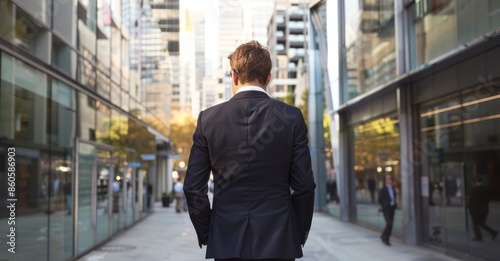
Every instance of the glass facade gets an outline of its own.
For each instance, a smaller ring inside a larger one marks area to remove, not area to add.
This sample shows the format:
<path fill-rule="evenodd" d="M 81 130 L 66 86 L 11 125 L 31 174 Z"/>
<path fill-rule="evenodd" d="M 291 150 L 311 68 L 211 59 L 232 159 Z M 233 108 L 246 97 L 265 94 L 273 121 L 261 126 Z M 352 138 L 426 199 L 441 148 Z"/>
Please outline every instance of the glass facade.
<path fill-rule="evenodd" d="M 500 7 L 500 2 L 493 0 L 431 0 L 414 1 L 409 8 L 410 26 L 409 30 L 410 50 L 410 68 L 414 69 L 454 50 L 478 40 L 482 40 L 489 34 L 496 30 L 500 24 L 500 14 L 498 11 Z"/>
<path fill-rule="evenodd" d="M 497 127 L 500 122 L 500 88 L 496 86 L 480 87 L 473 90 L 467 90 L 445 99 L 420 105 L 420 129 L 421 141 L 428 150 L 423 157 L 421 177 L 428 186 L 423 194 L 428 200 L 422 202 L 424 225 L 422 233 L 426 242 L 453 250 L 464 252 L 490 260 L 494 259 L 500 255 L 499 243 L 490 242 L 491 235 L 489 230 L 483 227 L 475 229 L 481 224 L 481 219 L 494 230 L 499 230 L 500 210 L 500 133 Z M 484 185 L 485 191 L 484 196 L 477 198 L 477 191 L 481 189 L 480 182 Z"/>
<path fill-rule="evenodd" d="M 499 255 L 500 243 L 492 239 L 500 229 L 500 155 L 500 133 L 498 127 L 500 116 L 499 62 L 500 54 L 500 5 L 499 1 L 479 0 L 454 0 L 350 1 L 344 0 L 337 3 L 321 1 L 311 9 L 311 13 L 320 4 L 327 3 L 327 14 L 338 14 L 341 19 L 327 19 L 328 51 L 328 74 L 333 107 L 330 111 L 333 157 L 335 161 L 335 176 L 339 198 L 338 207 L 330 205 L 324 207 L 334 216 L 380 231 L 385 227 L 384 217 L 378 213 L 377 193 L 383 182 L 383 175 L 390 172 L 395 180 L 397 207 L 394 224 L 394 236 L 409 244 L 422 244 L 465 259 L 497 260 Z M 317 30 L 322 27 L 313 24 Z"/>
<path fill-rule="evenodd" d="M 353 170 L 355 183 L 356 194 L 356 222 L 377 230 L 382 231 L 385 226 L 384 217 L 379 211 L 378 198 L 379 190 L 385 186 L 385 176 L 390 174 L 393 178 L 393 185 L 396 196 L 396 200 L 397 208 L 394 221 L 393 234 L 401 236 L 402 230 L 402 217 L 400 209 L 403 207 L 401 203 L 401 174 L 399 164 L 400 157 L 399 126 L 399 122 L 397 114 L 391 114 L 385 117 L 382 117 L 358 124 L 352 127 L 352 150 L 354 162 Z"/>
<path fill-rule="evenodd" d="M 0 0 L 0 37 L 7 43 L 0 46 L 0 186 L 0 234 L 5 235 L 9 234 L 7 201 L 8 195 L 7 155 L 14 147 L 16 168 L 16 255 L 0 250 L 0 260 L 22 261 L 27 260 L 72 260 L 144 217 L 148 210 L 142 196 L 152 178 L 157 161 L 143 161 L 141 155 L 156 155 L 156 136 L 149 132 L 146 123 L 139 121 L 147 114 L 139 95 L 141 91 L 136 74 L 131 72 L 128 60 L 129 41 L 126 30 L 121 28 L 121 1 L 101 0 L 71 1 L 16 1 Z"/>
<path fill-rule="evenodd" d="M 344 1 L 345 27 L 345 41 L 343 44 L 346 52 L 343 54 L 344 64 L 344 83 L 342 89 L 342 101 L 346 102 L 383 84 L 395 78 L 396 74 L 396 54 L 395 41 L 394 8 L 394 0 L 383 0 L 377 1 L 363 0 L 361 1 Z"/>

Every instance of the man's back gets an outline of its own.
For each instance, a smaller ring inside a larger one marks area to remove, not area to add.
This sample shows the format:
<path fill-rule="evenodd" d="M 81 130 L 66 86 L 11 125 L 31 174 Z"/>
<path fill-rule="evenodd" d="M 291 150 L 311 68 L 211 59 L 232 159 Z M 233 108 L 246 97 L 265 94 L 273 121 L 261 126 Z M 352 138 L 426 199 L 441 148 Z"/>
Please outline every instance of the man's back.
<path fill-rule="evenodd" d="M 214 176 L 215 184 L 213 211 L 210 220 L 210 229 L 208 238 L 207 257 L 260 259 L 265 258 L 294 258 L 302 256 L 301 245 L 304 240 L 302 233 L 309 229 L 314 187 L 311 170 L 309 151 L 307 145 L 307 130 L 300 110 L 273 99 L 263 92 L 248 91 L 237 94 L 227 102 L 209 109 L 200 114 L 199 124 L 209 152 L 209 163 Z M 294 191 L 294 197 L 306 197 L 309 203 L 299 202 L 300 206 L 295 205 L 290 194 L 290 186 Z M 186 179 L 185 192 L 190 191 L 190 180 Z"/>
<path fill-rule="evenodd" d="M 217 261 L 222 260 L 280 259 L 288 261 L 302 256 L 301 245 L 305 244 L 312 221 L 315 183 L 312 173 L 306 126 L 300 110 L 270 98 L 264 91 L 270 81 L 272 64 L 269 51 L 254 40 L 239 46 L 230 56 L 232 91 L 235 97 L 224 103 L 210 108 L 199 114 L 197 127 L 193 136 L 193 145 L 191 149 L 184 189 L 189 209 L 189 213 L 197 234 L 199 246 L 207 245 L 207 258 L 213 258 Z M 207 184 L 211 171 L 215 182 L 213 209 L 210 208 Z"/>

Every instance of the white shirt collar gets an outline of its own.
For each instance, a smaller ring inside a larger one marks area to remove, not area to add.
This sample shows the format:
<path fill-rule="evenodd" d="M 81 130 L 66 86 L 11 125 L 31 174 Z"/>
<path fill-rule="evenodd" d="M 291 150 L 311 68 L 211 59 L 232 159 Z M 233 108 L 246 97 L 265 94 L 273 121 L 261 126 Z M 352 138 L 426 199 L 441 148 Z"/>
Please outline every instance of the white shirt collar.
<path fill-rule="evenodd" d="M 267 93 L 263 88 L 256 86 L 244 86 L 246 87 L 242 87 L 237 90 L 236 94 L 241 92 L 248 91 L 258 91 L 263 92 L 267 94 Z"/>

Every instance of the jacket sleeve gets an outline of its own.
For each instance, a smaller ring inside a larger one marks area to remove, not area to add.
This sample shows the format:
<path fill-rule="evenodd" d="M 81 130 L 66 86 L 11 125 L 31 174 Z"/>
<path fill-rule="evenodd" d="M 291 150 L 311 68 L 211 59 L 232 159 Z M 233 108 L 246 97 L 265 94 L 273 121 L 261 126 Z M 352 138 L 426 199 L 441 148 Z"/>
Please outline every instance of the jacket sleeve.
<path fill-rule="evenodd" d="M 310 150 L 309 150 L 308 145 L 307 128 L 300 110 L 298 110 L 299 120 L 294 129 L 293 151 L 292 162 L 290 172 L 290 186 L 293 191 L 292 196 L 292 200 L 295 211 L 295 214 L 299 224 L 299 231 L 301 238 L 301 245 L 303 246 L 306 242 L 311 225 L 314 208 L 314 190 L 316 186 L 314 180 L 311 164 Z"/>
<path fill-rule="evenodd" d="M 209 179 L 210 171 L 211 167 L 209 157 L 207 142 L 202 132 L 202 111 L 199 115 L 196 129 L 193 138 L 193 142 L 188 163 L 184 184 L 184 190 L 187 202 L 190 218 L 196 231 L 198 238 L 199 246 L 206 245 L 208 240 L 209 227 L 210 221 L 211 211 L 209 199 L 207 194 L 208 190 L 207 184 Z"/>

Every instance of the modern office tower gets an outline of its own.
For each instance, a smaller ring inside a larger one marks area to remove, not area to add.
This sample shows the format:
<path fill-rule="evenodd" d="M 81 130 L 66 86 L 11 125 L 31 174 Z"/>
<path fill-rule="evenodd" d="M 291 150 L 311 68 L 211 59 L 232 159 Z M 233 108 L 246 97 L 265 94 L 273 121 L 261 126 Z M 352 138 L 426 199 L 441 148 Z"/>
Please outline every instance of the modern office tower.
<path fill-rule="evenodd" d="M 299 61 L 304 62 L 307 45 L 307 11 L 308 1 L 298 0 L 276 0 L 274 11 L 270 20 L 268 27 L 268 44 L 271 54 L 273 64 L 272 75 L 272 79 L 268 87 L 269 94 L 273 97 L 294 102 L 296 97 L 300 97 L 305 90 L 304 81 L 299 82 L 297 75 L 305 71 L 303 67 L 299 68 Z"/>
<path fill-rule="evenodd" d="M 311 22 L 314 28 L 311 46 L 310 68 L 321 68 L 321 73 L 312 78 L 311 86 L 322 87 L 317 92 L 325 92 L 325 99 L 330 116 L 335 178 L 338 186 L 339 204 L 327 204 L 322 200 L 323 209 L 340 218 L 381 232 L 385 224 L 382 215 L 377 215 L 377 192 L 383 186 L 386 174 L 393 177 L 397 206 L 393 234 L 405 243 L 424 245 L 463 259 L 496 260 L 500 254 L 495 231 L 500 230 L 500 133 L 497 126 L 500 122 L 500 63 L 500 3 L 493 1 L 470 0 L 422 1 L 366 1 L 311 1 Z M 493 230 L 488 231 L 478 228 L 483 219 Z"/>
<path fill-rule="evenodd" d="M 120 1 L 96 0 L 62 1 L 46 1 L 0 0 L 0 162 L 0 178 L 6 181 L 9 155 L 15 160 L 16 180 L 14 195 L 7 195 L 8 182 L 0 182 L 1 198 L 16 198 L 16 254 L 0 250 L 0 260 L 73 260 L 145 217 L 151 205 L 142 192 L 155 190 L 157 178 L 163 173 L 165 160 L 157 155 L 160 150 L 168 150 L 168 138 L 153 126 L 147 124 L 144 119 L 156 116 L 146 109 L 139 96 L 141 87 L 131 68 L 130 53 L 132 37 L 127 27 L 131 27 L 137 2 L 125 0 Z M 0 233 L 5 236 L 10 229 L 7 220 L 8 211 L 0 211 Z M 6 200 L 1 200 L 1 209 L 6 210 Z"/>
<path fill-rule="evenodd" d="M 193 115 L 197 116 L 202 109 L 203 91 L 203 80 L 205 76 L 205 69 L 206 65 L 205 54 L 205 35 L 206 31 L 205 26 L 206 26 L 205 19 L 205 12 L 196 12 L 192 14 L 197 20 L 192 19 L 194 24 L 195 46 L 195 53 L 196 75 L 196 88 L 195 92 L 196 98 L 192 98 Z"/>
<path fill-rule="evenodd" d="M 268 25 L 274 10 L 275 0 L 255 0 L 251 1 L 247 1 L 249 8 L 245 10 L 246 19 L 248 19 L 251 24 L 248 35 L 250 36 L 245 40 L 255 40 L 265 46 L 269 45 L 268 44 Z"/>
<path fill-rule="evenodd" d="M 157 116 L 166 127 L 170 123 L 166 120 L 169 116 L 169 111 L 167 107 L 168 92 L 170 88 L 170 83 L 166 74 L 166 70 L 168 53 L 165 47 L 167 43 L 163 37 L 158 20 L 152 14 L 152 10 L 149 4 L 145 4 L 142 8 L 142 12 L 138 42 L 141 49 L 140 54 L 140 66 L 141 84 L 143 92 L 143 102 L 147 109 Z"/>
<path fill-rule="evenodd" d="M 179 57 L 180 67 L 180 102 L 179 100 L 180 111 L 189 114 L 194 114 L 192 98 L 195 96 L 196 86 L 196 62 L 195 60 L 196 54 L 194 29 L 189 10 L 185 6 L 181 5 L 180 26 L 180 53 Z M 197 117 L 199 110 L 199 106 L 196 106 L 198 111 L 193 117 Z"/>
<path fill-rule="evenodd" d="M 180 49 L 179 45 L 180 39 L 180 0 L 148 0 L 152 10 L 152 15 L 158 21 L 161 34 L 162 42 L 163 46 L 162 50 L 167 53 L 166 59 L 162 71 L 164 73 L 168 83 L 166 85 L 168 98 L 166 103 L 164 104 L 167 115 L 166 121 L 170 124 L 171 115 L 181 110 L 180 101 L 180 63 L 179 59 Z"/>

